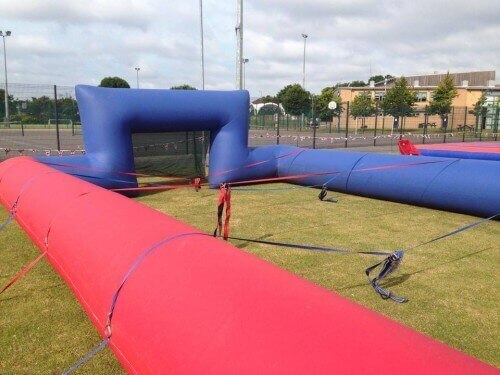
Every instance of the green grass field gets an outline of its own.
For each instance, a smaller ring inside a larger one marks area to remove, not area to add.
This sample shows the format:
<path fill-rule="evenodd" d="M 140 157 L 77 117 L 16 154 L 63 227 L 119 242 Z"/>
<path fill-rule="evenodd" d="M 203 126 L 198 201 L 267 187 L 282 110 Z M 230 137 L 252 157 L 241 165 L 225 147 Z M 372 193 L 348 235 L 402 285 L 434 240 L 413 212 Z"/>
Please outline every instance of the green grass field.
<path fill-rule="evenodd" d="M 499 244 L 500 226 L 498 222 L 490 222 L 473 229 L 407 253 L 401 269 L 384 284 L 397 295 L 410 298 L 410 303 L 400 304 L 382 300 L 368 284 L 364 269 L 379 260 L 375 256 L 320 253 L 286 249 L 234 241 L 234 245 L 337 293 L 495 366 L 500 366 L 499 330 L 500 288 L 497 267 L 500 263 Z M 319 202 L 316 190 L 305 188 L 285 191 L 233 191 L 231 229 L 234 236 L 338 247 L 355 250 L 396 250 L 442 234 L 478 219 L 474 217 L 341 194 L 332 194 L 339 198 L 338 204 Z M 0 297 L 0 374 L 58 373 L 78 360 L 100 341 L 100 337 L 69 290 L 46 260 L 42 260 L 30 273 Z M 141 196 L 135 200 L 208 232 L 214 230 L 217 191 L 205 189 L 197 193 L 189 188 Z M 0 235 L 0 284 L 4 284 L 19 270 L 40 253 L 16 223 L 12 223 Z M 112 374 L 124 372 L 109 349 L 105 349 L 79 371 L 83 374 Z M 274 184 L 257 187 L 264 189 L 290 185 Z M 7 210 L 0 209 L 0 220 L 7 218 Z"/>

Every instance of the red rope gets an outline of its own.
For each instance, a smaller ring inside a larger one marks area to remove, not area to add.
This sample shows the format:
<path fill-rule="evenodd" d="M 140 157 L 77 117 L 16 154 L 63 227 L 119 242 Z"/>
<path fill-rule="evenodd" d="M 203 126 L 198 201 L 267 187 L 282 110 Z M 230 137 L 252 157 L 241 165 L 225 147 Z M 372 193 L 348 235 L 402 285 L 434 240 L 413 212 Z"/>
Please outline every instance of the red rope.
<path fill-rule="evenodd" d="M 255 183 L 280 181 L 297 179 L 316 176 L 330 175 L 348 172 L 347 170 L 337 170 L 333 171 L 299 174 L 287 176 L 266 178 L 258 179 L 237 181 L 229 183 L 231 185 L 238 185 Z M 437 161 L 420 162 L 414 163 L 400 164 L 396 164 L 376 167 L 372 167 L 359 169 L 355 169 L 351 171 L 352 173 L 359 172 L 365 172 L 383 170 L 396 169 L 416 166 L 430 164 L 446 162 L 445 160 L 439 160 Z"/>
<path fill-rule="evenodd" d="M 223 239 L 227 241 L 229 236 L 229 227 L 231 212 L 231 187 L 227 184 L 221 184 L 220 187 L 218 200 L 217 205 L 217 226 L 214 232 L 214 237 L 221 237 L 222 234 Z M 222 219 L 224 211 L 225 207 L 225 219 L 223 225 Z"/>
<path fill-rule="evenodd" d="M 224 174 L 242 169 L 249 168 L 264 164 L 274 160 L 277 160 L 283 158 L 289 157 L 295 155 L 297 155 L 305 151 L 305 149 L 295 149 L 295 150 L 280 156 L 268 159 L 263 161 L 255 162 L 245 165 L 241 166 L 231 169 L 221 171 L 211 174 L 207 175 L 206 178 L 218 176 Z"/>
<path fill-rule="evenodd" d="M 51 166 L 57 166 L 70 169 L 76 170 L 80 170 L 92 172 L 113 173 L 126 175 L 138 177 L 156 177 L 172 179 L 179 180 L 191 181 L 191 178 L 180 177 L 159 175 L 154 175 L 139 173 L 124 171 L 111 171 L 102 169 L 83 166 L 77 166 L 68 164 L 58 163 L 43 163 Z M 297 155 L 306 150 L 303 149 L 296 149 L 286 154 L 273 158 L 262 161 L 250 163 L 245 165 L 230 169 L 217 172 L 213 174 L 205 176 L 205 178 L 213 177 L 231 172 L 242 169 L 249 168 L 264 164 L 274 160 L 276 160 L 287 157 L 297 154 Z M 121 189 L 110 189 L 115 191 L 130 190 L 137 190 L 137 188 L 125 188 Z M 196 178 L 195 183 L 196 185 Z"/>
<path fill-rule="evenodd" d="M 155 175 L 140 173 L 124 171 L 111 171 L 103 169 L 83 166 L 77 166 L 68 164 L 58 163 L 42 163 L 51 166 L 56 166 L 76 170 L 80 170 L 92 172 L 112 173 L 132 176 L 139 177 L 156 177 L 172 179 L 183 180 L 190 180 L 190 178 L 173 176 Z M 93 176 L 88 176 L 91 177 Z"/>
<path fill-rule="evenodd" d="M 292 180 L 303 178 L 327 175 L 331 175 L 350 172 L 346 170 L 334 170 L 332 171 L 299 174 L 287 176 L 253 179 L 230 182 L 228 185 L 232 186 L 268 182 L 274 182 Z M 413 167 L 430 164 L 449 162 L 446 160 L 439 160 L 435 161 L 431 161 L 390 165 L 356 169 L 352 170 L 351 173 L 376 171 Z M 187 184 L 183 185 L 163 185 L 143 187 L 111 189 L 113 191 L 128 191 L 155 190 L 159 191 L 164 190 L 168 190 L 180 188 L 191 188 L 196 186 L 193 184 Z M 209 183 L 200 183 L 198 187 L 205 186 L 209 186 Z"/>
<path fill-rule="evenodd" d="M 12 279 L 6 284 L 0 292 L 0 295 L 6 291 L 8 289 L 27 273 L 47 254 L 47 251 L 45 251 L 42 253 L 34 260 L 26 266 Z"/>

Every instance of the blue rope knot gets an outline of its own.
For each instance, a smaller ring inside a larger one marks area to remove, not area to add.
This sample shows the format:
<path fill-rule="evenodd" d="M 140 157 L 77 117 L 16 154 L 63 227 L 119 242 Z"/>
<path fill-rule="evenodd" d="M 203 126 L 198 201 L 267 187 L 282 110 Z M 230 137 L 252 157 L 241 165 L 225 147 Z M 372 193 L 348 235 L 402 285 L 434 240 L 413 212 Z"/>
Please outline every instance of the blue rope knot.
<path fill-rule="evenodd" d="M 404 250 L 398 250 L 390 255 L 382 261 L 366 269 L 365 273 L 369 279 L 371 284 L 376 292 L 380 295 L 382 299 L 390 299 L 394 301 L 399 303 L 403 303 L 408 301 L 408 299 L 398 297 L 393 294 L 391 290 L 383 290 L 378 283 L 392 274 L 397 271 L 401 264 L 403 259 L 404 254 Z M 370 280 L 370 273 L 379 266 L 381 267 L 379 274 L 374 278 Z"/>

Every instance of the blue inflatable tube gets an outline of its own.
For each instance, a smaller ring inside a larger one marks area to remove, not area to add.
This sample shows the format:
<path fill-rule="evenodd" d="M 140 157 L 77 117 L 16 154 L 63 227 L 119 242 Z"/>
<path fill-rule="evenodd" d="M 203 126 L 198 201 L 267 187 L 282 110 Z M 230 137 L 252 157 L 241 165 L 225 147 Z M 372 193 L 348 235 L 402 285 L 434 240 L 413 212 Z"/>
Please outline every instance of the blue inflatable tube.
<path fill-rule="evenodd" d="M 477 152 L 455 151 L 441 150 L 423 149 L 419 151 L 425 156 L 454 158 L 469 159 L 487 160 L 496 161 L 500 161 L 500 153 Z"/>
<path fill-rule="evenodd" d="M 500 161 L 500 142 L 490 141 L 492 142 L 462 142 L 438 144 L 418 145 L 416 146 L 420 153 L 425 156 L 470 159 L 491 160 Z"/>
<path fill-rule="evenodd" d="M 285 158 L 281 159 L 278 168 L 279 176 L 292 176 L 308 173 L 317 173 L 333 171 L 341 171 L 337 174 L 320 175 L 294 179 L 290 182 L 308 186 L 321 185 L 332 178 L 327 184 L 328 189 L 336 191 L 368 197 L 482 216 L 490 216 L 500 212 L 500 167 L 497 162 L 487 161 L 393 155 L 326 150 L 306 150 L 292 160 Z"/>
<path fill-rule="evenodd" d="M 277 177 L 290 177 L 290 182 L 308 186 L 320 186 L 326 183 L 329 189 L 352 194 L 482 216 L 489 216 L 500 212 L 500 162 L 446 158 L 420 157 L 326 150 L 304 150 L 289 146 L 269 146 L 248 148 L 249 96 L 247 91 L 195 91 L 116 89 L 76 86 L 76 93 L 83 126 L 83 136 L 87 154 L 80 156 L 50 157 L 40 157 L 39 160 L 61 170 L 106 188 L 124 188 L 137 186 L 137 180 L 135 176 L 118 173 L 135 171 L 131 134 L 136 133 L 187 131 L 210 131 L 210 157 L 209 180 L 212 187 L 217 187 L 220 183 Z M 299 178 L 294 176 L 309 174 Z"/>

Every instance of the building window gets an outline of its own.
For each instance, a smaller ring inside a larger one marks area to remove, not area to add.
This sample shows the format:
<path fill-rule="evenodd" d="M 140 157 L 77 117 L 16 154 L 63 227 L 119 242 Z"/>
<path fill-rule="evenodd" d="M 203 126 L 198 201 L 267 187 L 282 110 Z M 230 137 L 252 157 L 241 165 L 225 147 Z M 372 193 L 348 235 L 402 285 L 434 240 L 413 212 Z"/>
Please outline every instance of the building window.
<path fill-rule="evenodd" d="M 375 99 L 376 101 L 380 101 L 384 100 L 385 96 L 385 93 L 383 92 L 375 92 Z"/>
<path fill-rule="evenodd" d="M 419 102 L 426 102 L 427 100 L 427 93 L 425 92 L 418 92 L 416 95 L 416 101 Z"/>

